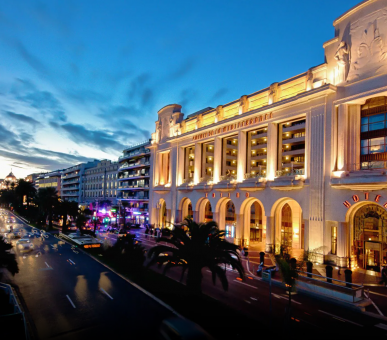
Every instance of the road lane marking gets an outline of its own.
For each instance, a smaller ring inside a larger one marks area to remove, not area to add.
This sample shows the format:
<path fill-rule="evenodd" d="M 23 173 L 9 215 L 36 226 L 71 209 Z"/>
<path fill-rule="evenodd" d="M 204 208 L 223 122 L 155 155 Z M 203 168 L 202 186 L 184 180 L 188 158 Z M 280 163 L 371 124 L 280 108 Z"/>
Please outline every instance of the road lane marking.
<path fill-rule="evenodd" d="M 112 300 L 113 300 L 113 296 L 112 298 L 101 286 L 100 289 L 104 294 L 105 294 Z"/>
<path fill-rule="evenodd" d="M 69 296 L 67 294 L 66 296 L 67 298 L 73 307 L 73 308 L 77 308 L 76 307 Z"/>
<path fill-rule="evenodd" d="M 245 285 L 254 289 L 259 289 L 257 287 L 247 284 L 243 282 L 241 282 L 237 280 L 232 280 L 235 282 Z"/>
<path fill-rule="evenodd" d="M 381 296 L 386 297 L 387 297 L 387 295 L 378 293 L 377 292 L 369 291 L 369 293 Z"/>
<path fill-rule="evenodd" d="M 251 297 L 249 298 L 255 301 L 259 300 L 256 298 Z"/>
<path fill-rule="evenodd" d="M 74 266 L 75 264 L 70 258 L 69 260 Z"/>
<path fill-rule="evenodd" d="M 289 299 L 289 295 L 285 294 L 283 294 L 283 297 L 288 300 Z M 291 301 L 297 304 L 303 304 L 293 299 Z"/>
<path fill-rule="evenodd" d="M 318 310 L 319 312 L 329 315 L 338 320 L 346 322 L 362 327 L 365 327 L 362 325 L 354 322 L 340 317 L 330 313 L 320 310 Z"/>
<path fill-rule="evenodd" d="M 386 330 L 387 330 L 387 325 L 380 323 L 374 326 L 380 328 Z"/>
<path fill-rule="evenodd" d="M 51 268 L 46 261 L 45 263 L 48 268 Z"/>

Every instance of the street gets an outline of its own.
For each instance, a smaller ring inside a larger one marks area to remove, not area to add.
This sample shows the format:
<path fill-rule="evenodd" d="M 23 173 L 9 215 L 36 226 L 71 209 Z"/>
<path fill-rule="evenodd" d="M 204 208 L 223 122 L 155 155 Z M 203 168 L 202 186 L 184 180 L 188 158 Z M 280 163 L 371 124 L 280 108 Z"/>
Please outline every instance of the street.
<path fill-rule="evenodd" d="M 292 329 L 295 334 L 302 331 L 309 331 L 316 335 L 332 336 L 332 332 L 353 337 L 360 337 L 372 334 L 383 336 L 387 336 L 387 318 L 380 318 L 372 317 L 366 314 L 351 310 L 340 305 L 335 305 L 319 299 L 315 299 L 305 295 L 295 293 L 292 297 Z M 246 270 L 246 278 L 244 282 L 240 281 L 238 273 L 227 267 L 227 275 L 230 289 L 225 293 L 219 281 L 213 286 L 210 270 L 203 270 L 203 293 L 219 300 L 241 311 L 250 317 L 259 320 L 260 324 L 269 325 L 282 324 L 289 298 L 284 289 L 272 285 L 272 321 L 270 315 L 269 284 Z M 382 315 L 387 315 L 387 292 L 386 287 L 370 287 L 371 298 L 381 311 Z M 156 244 L 155 237 L 145 236 L 143 229 L 133 229 L 130 233 L 135 233 L 142 242 L 143 246 L 148 249 Z M 180 269 L 174 268 L 166 274 L 171 278 L 179 282 L 181 275 Z M 105 235 L 114 242 L 117 236 L 113 234 Z M 151 268 L 161 273 L 163 268 L 158 269 L 156 265 Z M 379 314 L 377 310 L 371 306 L 372 313 Z M 243 260 L 246 269 L 247 261 Z"/>
<path fill-rule="evenodd" d="M 19 266 L 19 273 L 12 277 L 8 275 L 7 279 L 13 284 L 17 286 L 32 318 L 39 339 L 89 339 L 118 338 L 122 336 L 133 339 L 148 338 L 157 338 L 160 324 L 164 319 L 176 316 L 173 312 L 139 290 L 117 275 L 110 271 L 87 255 L 72 249 L 72 247 L 50 234 L 45 234 L 42 238 L 39 231 L 31 239 L 35 246 L 33 251 L 26 253 L 17 253 L 17 259 Z M 16 230 L 34 231 L 18 218 L 17 218 Z M 4 219 L 0 219 L 0 227 L 4 225 Z"/>

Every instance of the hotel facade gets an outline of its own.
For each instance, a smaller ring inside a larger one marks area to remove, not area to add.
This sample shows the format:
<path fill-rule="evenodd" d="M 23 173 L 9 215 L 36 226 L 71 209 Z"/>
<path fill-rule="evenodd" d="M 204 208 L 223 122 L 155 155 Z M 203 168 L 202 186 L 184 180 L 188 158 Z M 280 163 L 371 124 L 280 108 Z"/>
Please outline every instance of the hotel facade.
<path fill-rule="evenodd" d="M 278 253 L 282 245 L 293 249 L 313 251 L 317 256 L 316 261 L 335 264 L 344 267 L 350 266 L 378 270 L 386 263 L 387 251 L 387 4 L 385 0 L 368 0 L 357 5 L 334 21 L 334 37 L 323 44 L 326 62 L 290 79 L 272 84 L 268 87 L 225 104 L 203 110 L 184 119 L 180 104 L 168 105 L 159 110 L 150 148 L 152 155 L 150 199 L 150 222 L 162 227 L 180 222 L 189 215 L 197 222 L 215 220 L 231 242 L 244 246 L 259 245 L 268 252 Z"/>

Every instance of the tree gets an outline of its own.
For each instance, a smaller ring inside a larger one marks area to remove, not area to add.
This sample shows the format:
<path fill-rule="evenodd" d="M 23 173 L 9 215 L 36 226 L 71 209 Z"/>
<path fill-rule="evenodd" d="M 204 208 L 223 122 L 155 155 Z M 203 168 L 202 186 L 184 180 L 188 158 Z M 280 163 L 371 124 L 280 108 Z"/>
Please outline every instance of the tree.
<path fill-rule="evenodd" d="M 224 290 L 228 290 L 228 280 L 223 265 L 230 264 L 233 268 L 237 270 L 242 278 L 244 277 L 244 269 L 239 255 L 237 251 L 238 246 L 225 240 L 225 231 L 220 231 L 216 222 L 202 223 L 198 224 L 191 219 L 186 219 L 182 224 L 186 226 L 189 234 L 180 227 L 175 226 L 171 232 L 172 238 L 161 237 L 158 241 L 169 243 L 172 247 L 164 245 L 159 245 L 154 247 L 149 250 L 148 255 L 151 259 L 147 266 L 157 263 L 160 265 L 165 264 L 164 273 L 171 268 L 178 266 L 182 267 L 182 279 L 187 269 L 187 286 L 193 293 L 201 293 L 202 269 L 206 267 L 212 272 L 213 283 L 216 284 L 216 277 L 219 277 Z M 169 256 L 163 256 L 166 252 Z"/>
<path fill-rule="evenodd" d="M 124 229 L 126 226 L 126 207 L 127 209 L 130 205 L 129 202 L 125 201 L 121 201 L 121 204 L 123 208 L 124 213 L 123 211 L 124 225 Z"/>
<path fill-rule="evenodd" d="M 52 229 L 52 222 L 53 208 L 58 205 L 59 199 L 59 198 L 57 194 L 57 190 L 53 187 L 48 187 L 46 188 L 39 188 L 37 198 L 37 202 L 41 211 L 41 212 L 44 219 L 45 221 L 47 216 L 49 223 L 48 229 Z"/>
<path fill-rule="evenodd" d="M 67 225 L 67 217 L 70 216 L 74 218 L 78 213 L 78 206 L 77 202 L 71 201 L 61 200 L 59 206 L 59 212 L 63 219 L 62 226 L 62 232 L 66 232 L 68 230 Z"/>
<path fill-rule="evenodd" d="M 3 236 L 0 236 L 0 267 L 5 268 L 14 276 L 15 274 L 19 272 L 18 265 L 15 254 L 9 253 L 13 246 L 12 245 L 12 244 L 5 242 Z M 0 280 L 1 278 L 2 274 L 0 272 Z"/>
<path fill-rule="evenodd" d="M 20 206 L 21 208 L 23 205 L 23 200 L 24 196 L 26 196 L 27 208 L 28 210 L 30 200 L 36 193 L 36 189 L 33 184 L 32 182 L 25 181 L 24 179 L 20 179 L 19 178 L 17 187 L 15 189 L 15 193 L 19 200 Z"/>
<path fill-rule="evenodd" d="M 289 296 L 289 302 L 287 310 L 287 316 L 288 316 L 287 320 L 290 319 L 291 307 L 291 294 L 292 290 L 294 290 L 296 282 L 297 277 L 298 279 L 298 274 L 296 268 L 296 261 L 291 261 L 296 259 L 291 259 L 290 261 L 286 261 L 286 259 L 279 257 L 277 257 L 277 261 L 282 279 L 283 282 L 288 290 Z"/>
<path fill-rule="evenodd" d="M 87 218 L 85 214 L 81 213 L 80 212 L 77 216 L 76 221 L 76 225 L 79 230 L 80 230 L 81 234 L 85 233 L 84 232 L 82 228 L 84 227 L 88 219 Z"/>

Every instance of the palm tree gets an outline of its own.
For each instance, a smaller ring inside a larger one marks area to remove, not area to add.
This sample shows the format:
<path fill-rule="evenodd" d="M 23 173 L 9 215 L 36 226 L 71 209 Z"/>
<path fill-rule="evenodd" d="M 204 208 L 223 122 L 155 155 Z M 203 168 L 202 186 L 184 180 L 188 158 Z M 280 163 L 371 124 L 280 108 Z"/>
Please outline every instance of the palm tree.
<path fill-rule="evenodd" d="M 3 236 L 0 236 L 0 267 L 5 268 L 13 275 L 14 275 L 19 272 L 18 265 L 15 254 L 13 254 L 9 252 L 12 248 L 12 244 L 5 242 Z M 0 271 L 0 280 L 2 275 Z"/>
<path fill-rule="evenodd" d="M 33 184 L 32 182 L 25 181 L 24 179 L 20 179 L 19 178 L 17 187 L 15 188 L 15 192 L 20 201 L 20 207 L 24 206 L 23 205 L 23 200 L 24 196 L 26 196 L 27 208 L 28 211 L 30 199 L 36 194 L 36 189 Z"/>
<path fill-rule="evenodd" d="M 169 243 L 172 246 L 160 245 L 154 247 L 149 250 L 148 255 L 151 259 L 147 266 L 157 263 L 160 265 L 165 263 L 164 273 L 172 267 L 178 266 L 182 267 L 182 279 L 187 269 L 187 286 L 193 293 L 201 293 L 202 270 L 205 266 L 211 271 L 214 285 L 218 276 L 222 284 L 224 290 L 228 290 L 228 284 L 227 277 L 222 265 L 229 264 L 239 272 L 242 279 L 244 276 L 244 269 L 237 251 L 238 246 L 229 242 L 224 239 L 225 231 L 220 231 L 216 222 L 201 223 L 199 224 L 190 219 L 186 219 L 183 223 L 188 229 L 189 235 L 181 228 L 176 226 L 171 232 L 172 238 L 161 237 L 158 241 Z M 166 252 L 169 256 L 164 256 Z"/>
<path fill-rule="evenodd" d="M 59 206 L 59 212 L 62 217 L 63 220 L 62 225 L 62 232 L 63 232 L 67 231 L 67 217 L 69 216 L 74 217 L 77 215 L 78 211 L 78 206 L 77 202 L 71 201 L 61 200 Z"/>
<path fill-rule="evenodd" d="M 37 197 L 37 201 L 40 209 L 44 217 L 44 221 L 48 216 L 49 224 L 48 228 L 52 230 L 52 222 L 53 208 L 58 204 L 59 200 L 58 194 L 56 189 L 53 187 L 49 187 L 45 188 L 39 188 Z"/>

